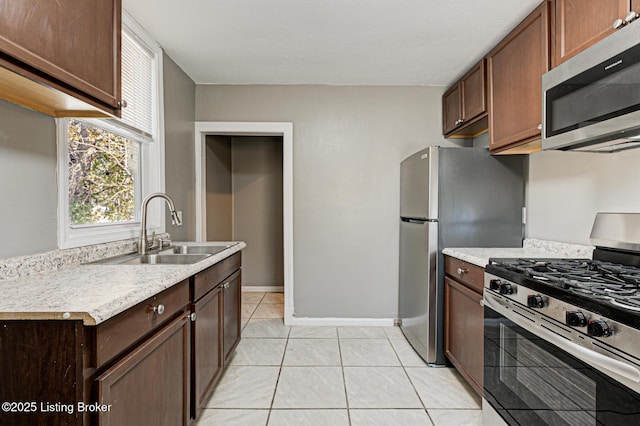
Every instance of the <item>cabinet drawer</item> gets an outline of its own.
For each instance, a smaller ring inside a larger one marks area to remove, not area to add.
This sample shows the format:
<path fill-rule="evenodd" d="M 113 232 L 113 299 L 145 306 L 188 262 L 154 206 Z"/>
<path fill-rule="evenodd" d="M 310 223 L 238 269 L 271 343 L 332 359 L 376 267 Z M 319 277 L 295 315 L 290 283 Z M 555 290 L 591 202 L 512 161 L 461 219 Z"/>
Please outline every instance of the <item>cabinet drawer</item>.
<path fill-rule="evenodd" d="M 458 259 L 449 256 L 445 256 L 445 273 L 453 277 L 477 291 L 482 293 L 484 284 L 484 269 L 480 267 Z"/>
<path fill-rule="evenodd" d="M 240 268 L 241 264 L 241 253 L 237 251 L 237 253 L 225 259 L 205 270 L 195 275 L 194 282 L 194 290 L 193 299 L 196 301 L 234 272 Z"/>
<path fill-rule="evenodd" d="M 128 348 L 132 346 L 143 337 L 149 334 L 166 322 L 174 317 L 176 313 L 184 311 L 189 301 L 189 280 L 185 280 L 121 313 L 96 327 L 96 367 L 98 368 L 114 358 Z M 164 312 L 160 314 L 153 311 L 153 307 L 164 306 Z"/>

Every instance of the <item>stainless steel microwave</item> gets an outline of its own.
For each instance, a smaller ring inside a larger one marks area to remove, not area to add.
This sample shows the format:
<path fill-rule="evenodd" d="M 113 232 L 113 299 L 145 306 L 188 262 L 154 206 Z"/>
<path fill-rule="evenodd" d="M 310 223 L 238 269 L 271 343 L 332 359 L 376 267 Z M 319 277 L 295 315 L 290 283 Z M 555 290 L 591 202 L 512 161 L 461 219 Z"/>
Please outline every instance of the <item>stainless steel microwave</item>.
<path fill-rule="evenodd" d="M 542 149 L 572 150 L 600 152 L 613 152 L 640 147 L 640 19 L 623 28 L 543 75 L 542 80 L 542 111 Z"/>

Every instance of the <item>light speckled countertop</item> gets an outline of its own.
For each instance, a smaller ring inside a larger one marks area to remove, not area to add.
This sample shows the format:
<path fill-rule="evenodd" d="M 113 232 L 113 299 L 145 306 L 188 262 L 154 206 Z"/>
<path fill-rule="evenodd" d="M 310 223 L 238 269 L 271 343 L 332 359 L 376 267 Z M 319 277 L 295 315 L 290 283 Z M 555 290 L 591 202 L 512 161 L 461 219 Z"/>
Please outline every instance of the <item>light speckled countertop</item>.
<path fill-rule="evenodd" d="M 81 265 L 58 271 L 9 280 L 0 281 L 0 319 L 71 319 L 82 320 L 85 325 L 95 325 L 100 323 L 230 256 L 246 247 L 244 242 L 217 242 L 210 245 L 235 244 L 225 250 L 194 264 L 188 265 L 125 265 L 91 264 Z"/>
<path fill-rule="evenodd" d="M 523 248 L 447 248 L 443 249 L 443 254 L 454 257 L 459 259 L 484 268 L 488 263 L 490 258 L 587 258 L 591 258 L 594 247 L 533 239 L 526 239 L 523 244 Z"/>

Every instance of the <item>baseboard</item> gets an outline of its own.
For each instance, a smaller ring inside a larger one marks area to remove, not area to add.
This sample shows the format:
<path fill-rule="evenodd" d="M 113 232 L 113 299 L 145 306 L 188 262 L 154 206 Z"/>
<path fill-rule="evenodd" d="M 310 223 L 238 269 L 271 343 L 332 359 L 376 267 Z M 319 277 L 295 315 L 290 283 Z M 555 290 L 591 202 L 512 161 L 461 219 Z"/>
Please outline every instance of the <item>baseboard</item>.
<path fill-rule="evenodd" d="M 279 292 L 283 293 L 284 291 L 284 286 L 255 286 L 243 285 L 242 287 L 242 291 L 245 292 Z"/>
<path fill-rule="evenodd" d="M 285 314 L 285 325 L 294 326 L 394 326 L 394 318 L 347 318 L 325 317 L 316 318 L 308 317 L 297 317 L 293 316 L 287 317 Z"/>

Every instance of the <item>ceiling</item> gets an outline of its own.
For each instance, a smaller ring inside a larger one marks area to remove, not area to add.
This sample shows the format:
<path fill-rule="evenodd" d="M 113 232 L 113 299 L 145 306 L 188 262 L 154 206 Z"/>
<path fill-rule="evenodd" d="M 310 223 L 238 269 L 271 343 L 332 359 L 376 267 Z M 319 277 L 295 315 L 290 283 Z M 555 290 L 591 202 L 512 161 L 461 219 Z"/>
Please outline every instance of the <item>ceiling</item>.
<path fill-rule="evenodd" d="M 484 55 L 539 4 L 540 0 L 218 0 L 123 0 L 123 6 L 159 43 L 170 57 L 198 84 L 306 84 L 339 85 L 449 85 Z"/>

